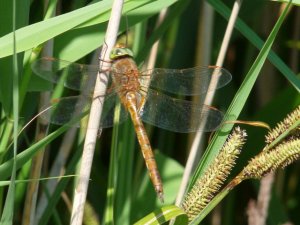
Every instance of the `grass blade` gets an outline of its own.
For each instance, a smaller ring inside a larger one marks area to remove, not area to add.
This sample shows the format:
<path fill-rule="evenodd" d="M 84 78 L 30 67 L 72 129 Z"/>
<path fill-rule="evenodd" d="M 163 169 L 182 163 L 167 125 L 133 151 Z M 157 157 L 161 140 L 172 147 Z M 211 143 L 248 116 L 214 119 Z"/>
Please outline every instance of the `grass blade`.
<path fill-rule="evenodd" d="M 16 28 L 16 0 L 13 0 L 12 5 L 13 3 L 13 9 L 12 7 L 13 15 L 13 70 L 13 116 L 14 120 L 13 135 L 14 144 L 13 149 L 13 167 L 11 176 L 11 180 L 6 198 L 3 213 L 1 217 L 1 224 L 13 224 L 14 203 L 15 195 L 15 190 L 16 168 L 16 159 L 18 142 L 19 110 L 19 72 L 17 64 L 18 64 L 18 60 L 16 52 L 16 36 L 15 32 Z"/>
<path fill-rule="evenodd" d="M 155 225 L 164 224 L 164 223 L 169 221 L 172 219 L 177 218 L 176 220 L 176 224 L 186 225 L 188 222 L 187 216 L 186 215 L 182 209 L 174 205 L 170 205 L 172 206 L 167 206 L 160 209 L 156 210 L 140 220 L 133 224 L 136 225 L 146 225 L 144 224 L 151 225 Z"/>

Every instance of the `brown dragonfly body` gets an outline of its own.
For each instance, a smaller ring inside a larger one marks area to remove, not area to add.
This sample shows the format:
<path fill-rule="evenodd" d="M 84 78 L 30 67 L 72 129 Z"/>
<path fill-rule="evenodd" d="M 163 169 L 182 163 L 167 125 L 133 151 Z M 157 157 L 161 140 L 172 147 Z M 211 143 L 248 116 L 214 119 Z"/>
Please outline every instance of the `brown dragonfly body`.
<path fill-rule="evenodd" d="M 160 176 L 154 156 L 142 121 L 161 128 L 174 132 L 179 132 L 183 133 L 203 131 L 213 131 L 217 129 L 221 123 L 223 117 L 223 113 L 215 108 L 204 104 L 203 100 L 208 92 L 224 86 L 231 80 L 231 74 L 223 68 L 212 66 L 197 67 L 185 69 L 171 69 L 155 68 L 150 70 L 139 72 L 136 64 L 133 59 L 133 54 L 128 48 L 117 47 L 112 50 L 110 57 L 113 65 L 109 71 L 110 75 L 107 83 L 108 88 L 106 93 L 97 93 L 103 101 L 103 107 L 100 124 L 101 129 L 114 126 L 114 109 L 120 100 L 122 105 L 119 117 L 120 122 L 125 121 L 129 112 L 132 119 L 139 143 L 153 184 L 158 197 L 163 201 L 163 188 Z M 91 104 L 94 99 L 91 92 L 96 79 L 96 75 L 99 69 L 98 65 L 86 65 L 78 64 L 52 58 L 40 58 L 32 64 L 32 68 L 35 73 L 44 79 L 54 83 L 61 83 L 62 79 L 66 88 L 82 92 L 76 96 L 64 97 L 52 104 L 47 116 L 43 117 L 54 124 L 63 125 L 72 121 L 80 115 L 83 115 L 79 119 L 88 114 Z M 178 95 L 183 96 L 192 96 L 196 95 L 201 97 L 199 102 L 188 101 L 181 98 L 173 97 Z M 218 80 L 217 84 L 212 88 L 209 84 L 214 77 Z M 90 129 L 98 129 L 98 127 L 87 127 Z"/>
<path fill-rule="evenodd" d="M 140 110 L 142 110 L 143 105 L 145 101 L 145 96 L 142 94 L 147 92 L 143 91 L 139 81 L 140 73 L 135 62 L 129 54 L 122 48 L 115 48 L 111 55 L 113 71 L 113 80 L 116 85 L 120 87 L 118 93 L 122 103 L 129 113 L 133 122 L 139 144 L 148 170 L 150 178 L 154 186 L 156 192 L 161 201 L 163 202 L 163 187 L 161 179 L 151 146 L 143 124 L 140 117 Z M 117 50 L 120 53 L 116 53 Z"/>

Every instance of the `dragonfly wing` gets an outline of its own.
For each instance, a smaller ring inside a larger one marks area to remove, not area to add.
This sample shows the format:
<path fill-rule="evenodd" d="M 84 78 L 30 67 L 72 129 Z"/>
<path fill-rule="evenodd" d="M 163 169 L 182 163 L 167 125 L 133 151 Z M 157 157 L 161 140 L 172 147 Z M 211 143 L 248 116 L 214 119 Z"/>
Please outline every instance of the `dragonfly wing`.
<path fill-rule="evenodd" d="M 148 123 L 161 128 L 172 131 L 177 132 L 186 133 L 190 132 L 203 131 L 207 132 L 216 130 L 219 126 L 223 118 L 223 113 L 215 108 L 200 103 L 198 104 L 194 103 L 190 101 L 182 100 L 173 98 L 158 92 L 149 89 L 147 95 L 147 100 L 144 106 L 144 108 L 140 111 L 142 120 Z"/>
<path fill-rule="evenodd" d="M 88 115 L 91 98 L 84 96 L 71 96 L 53 100 L 52 101 L 51 103 L 43 107 L 42 110 L 46 110 L 41 116 L 45 121 L 58 125 L 63 125 L 69 122 L 70 126 L 74 126 L 79 127 L 81 123 L 77 121 L 79 121 L 83 118 Z M 75 121 L 72 123 L 73 119 Z"/>
<path fill-rule="evenodd" d="M 87 122 L 89 112 L 92 100 L 92 97 L 82 95 L 76 96 L 62 98 L 55 101 L 51 104 L 42 108 L 48 109 L 41 115 L 43 119 L 51 123 L 58 125 L 63 125 L 67 123 L 71 126 L 79 127 L 80 126 L 87 127 Z M 118 101 L 118 97 L 115 92 L 106 96 L 104 100 L 103 104 L 103 108 L 101 118 L 100 127 L 105 128 L 113 126 L 114 120 L 114 109 Z M 120 122 L 123 122 L 127 117 L 127 113 L 125 109 L 121 106 L 120 118 Z M 99 129 L 96 127 L 88 127 L 90 129 Z M 100 97 L 95 99 L 96 100 L 103 101 Z"/>
<path fill-rule="evenodd" d="M 113 93 L 106 96 L 104 102 L 103 109 L 101 117 L 100 126 L 104 128 L 112 127 L 114 124 L 115 111 L 115 107 L 119 104 L 120 104 L 120 110 L 119 123 L 121 123 L 125 121 L 127 119 L 128 115 L 127 111 L 124 107 L 120 102 L 119 95 L 118 97 L 117 93 Z"/>
<path fill-rule="evenodd" d="M 204 67 L 197 67 L 186 69 L 163 69 L 157 68 L 152 70 L 148 70 L 143 72 L 141 78 L 141 83 L 146 83 L 150 76 L 151 80 L 150 86 L 156 89 L 165 90 L 170 93 L 184 95 L 197 95 L 205 93 L 222 87 L 229 83 L 232 77 L 230 73 L 225 69 L 220 67 L 214 66 L 208 66 Z M 209 85 L 212 80 L 216 81 L 215 85 Z"/>
<path fill-rule="evenodd" d="M 66 61 L 48 57 L 44 57 L 37 60 L 33 62 L 31 66 L 34 73 L 44 79 L 53 83 L 63 82 L 65 86 L 71 89 L 76 90 L 94 90 L 90 87 L 93 87 L 97 76 L 97 71 L 99 70 L 98 66 L 94 65 L 85 65 L 81 64 L 73 63 Z"/>

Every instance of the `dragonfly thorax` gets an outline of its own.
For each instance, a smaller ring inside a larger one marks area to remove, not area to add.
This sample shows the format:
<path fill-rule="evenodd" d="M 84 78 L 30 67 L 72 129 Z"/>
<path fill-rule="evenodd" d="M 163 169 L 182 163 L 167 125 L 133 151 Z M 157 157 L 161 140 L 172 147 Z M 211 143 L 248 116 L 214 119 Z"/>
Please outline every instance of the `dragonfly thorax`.
<path fill-rule="evenodd" d="M 132 58 L 128 57 L 124 57 L 113 61 L 112 67 L 112 76 L 115 84 L 119 87 L 120 94 L 125 94 L 130 91 L 135 91 L 135 92 L 139 91 L 140 88 L 139 77 L 140 74 L 135 63 Z"/>

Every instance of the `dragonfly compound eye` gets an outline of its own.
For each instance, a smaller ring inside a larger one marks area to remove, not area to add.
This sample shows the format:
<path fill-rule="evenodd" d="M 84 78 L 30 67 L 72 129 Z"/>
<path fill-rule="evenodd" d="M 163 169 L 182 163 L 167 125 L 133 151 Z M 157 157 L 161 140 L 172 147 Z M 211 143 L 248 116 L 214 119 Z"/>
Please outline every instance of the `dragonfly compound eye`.
<path fill-rule="evenodd" d="M 130 49 L 126 48 L 115 48 L 111 51 L 110 58 L 113 60 L 123 57 L 127 56 L 129 57 L 133 57 L 133 53 Z"/>

